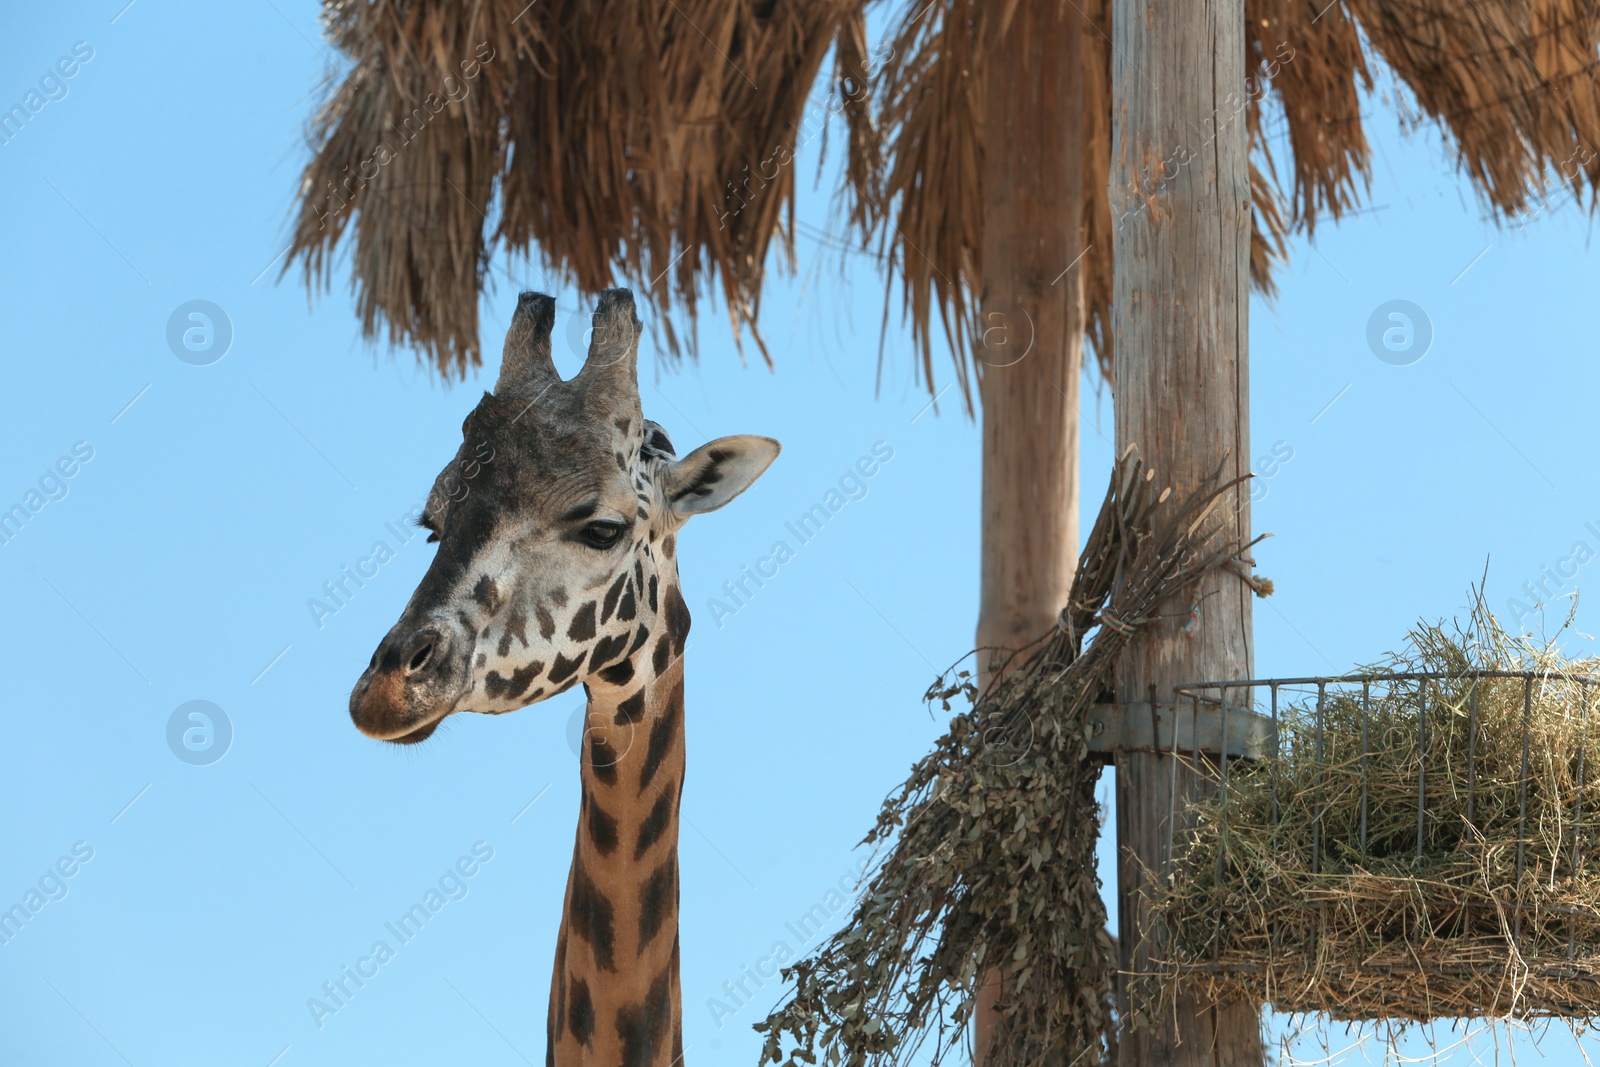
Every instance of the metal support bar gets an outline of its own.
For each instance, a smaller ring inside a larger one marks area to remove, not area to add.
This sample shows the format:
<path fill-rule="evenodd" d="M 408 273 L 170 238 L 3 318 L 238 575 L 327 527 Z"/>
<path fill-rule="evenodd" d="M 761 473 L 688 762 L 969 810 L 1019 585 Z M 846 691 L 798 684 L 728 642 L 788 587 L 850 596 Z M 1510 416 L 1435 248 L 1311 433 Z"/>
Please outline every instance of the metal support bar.
<path fill-rule="evenodd" d="M 1088 743 L 1089 753 L 1110 760 L 1117 751 L 1141 751 L 1170 753 L 1175 750 L 1246 759 L 1263 759 L 1275 752 L 1276 728 L 1271 718 L 1242 705 L 1228 705 L 1225 709 L 1210 701 L 1192 705 L 1186 700 L 1180 715 L 1172 704 L 1156 704 L 1154 716 L 1148 701 L 1117 704 L 1104 703 L 1094 705 L 1088 717 L 1092 732 Z"/>

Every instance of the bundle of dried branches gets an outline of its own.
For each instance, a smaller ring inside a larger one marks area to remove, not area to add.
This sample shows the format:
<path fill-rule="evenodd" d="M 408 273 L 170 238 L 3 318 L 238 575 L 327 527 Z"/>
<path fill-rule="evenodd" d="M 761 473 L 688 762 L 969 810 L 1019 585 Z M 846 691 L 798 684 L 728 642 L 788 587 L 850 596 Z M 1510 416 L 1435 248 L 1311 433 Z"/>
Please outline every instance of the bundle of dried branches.
<path fill-rule="evenodd" d="M 767 1033 L 764 1063 L 901 1064 L 923 1049 L 937 1065 L 957 1046 L 972 1010 L 975 977 L 993 966 L 1005 975 L 995 1042 L 1004 1062 L 1018 1065 L 1107 1063 L 1114 1059 L 1112 1022 L 1115 957 L 1093 858 L 1100 815 L 1093 791 L 1100 767 L 1088 760 L 1086 713 L 1106 689 L 1126 644 L 1171 602 L 1186 608 L 1193 584 L 1214 567 L 1238 567 L 1248 546 L 1229 542 L 1227 507 L 1235 484 L 1215 477 L 1182 502 L 1156 487 L 1138 459 L 1123 457 L 1079 564 L 1072 598 L 1057 629 L 1034 643 L 1026 659 L 979 695 L 964 672 L 935 684 L 929 699 L 976 698 L 882 808 L 864 844 L 878 846 L 869 882 L 848 925 L 783 974 L 794 982 L 793 995 L 756 1028 Z"/>
<path fill-rule="evenodd" d="M 1172 969 L 1198 974 L 1215 994 L 1266 1001 L 1283 1011 L 1326 1012 L 1339 1019 L 1494 1017 L 1593 1017 L 1600 1013 L 1600 728 L 1596 718 L 1596 661 L 1568 661 L 1550 646 L 1506 635 L 1479 601 L 1464 630 L 1424 624 L 1412 631 L 1410 647 L 1373 671 L 1445 673 L 1426 681 L 1354 685 L 1328 692 L 1320 713 L 1313 699 L 1284 714 L 1280 757 L 1235 769 L 1224 792 L 1191 807 L 1192 826 L 1175 841 L 1172 881 L 1155 908 L 1171 930 Z M 1481 671 L 1532 672 L 1532 678 L 1480 676 Z"/>
<path fill-rule="evenodd" d="M 792 263 L 795 156 L 839 115 L 848 131 L 842 202 L 859 242 L 891 267 L 919 343 L 919 371 L 932 390 L 931 332 L 937 321 L 953 340 L 956 376 L 970 399 L 976 339 L 972 304 L 983 291 L 983 43 L 1012 17 L 1019 1 L 932 0 L 905 5 L 877 47 L 866 39 L 867 1 L 663 0 L 325 0 L 328 37 L 354 64 L 315 120 L 290 260 L 303 262 L 309 283 L 329 280 L 334 249 L 352 231 L 354 285 L 365 332 L 416 345 L 447 376 L 478 362 L 477 305 L 495 251 L 533 254 L 589 292 L 629 279 L 664 313 L 680 307 L 693 323 L 698 295 L 715 286 L 729 309 L 736 335 L 754 330 L 765 271 L 775 251 Z M 1600 183 L 1600 2 L 1582 0 L 1247 0 L 1248 81 L 1188 143 L 1149 147 L 1154 163 L 1135 189 L 1109 189 L 1111 53 L 1108 0 L 1062 0 L 1086 20 L 1081 56 L 1086 116 L 1082 214 L 1060 224 L 1082 227 L 1086 335 L 1108 369 L 1113 230 L 1123 213 L 1151 201 L 1190 159 L 1204 159 L 1217 125 L 1246 121 L 1254 143 L 1252 280 L 1267 290 L 1287 232 L 1305 232 L 1356 207 L 1370 169 L 1361 105 L 1381 61 L 1452 142 L 1463 169 L 1499 217 L 1522 217 L 1552 179 L 1580 196 Z M 829 51 L 835 63 L 822 93 L 812 96 Z M 665 313 L 659 315 L 670 350 L 681 348 Z"/>

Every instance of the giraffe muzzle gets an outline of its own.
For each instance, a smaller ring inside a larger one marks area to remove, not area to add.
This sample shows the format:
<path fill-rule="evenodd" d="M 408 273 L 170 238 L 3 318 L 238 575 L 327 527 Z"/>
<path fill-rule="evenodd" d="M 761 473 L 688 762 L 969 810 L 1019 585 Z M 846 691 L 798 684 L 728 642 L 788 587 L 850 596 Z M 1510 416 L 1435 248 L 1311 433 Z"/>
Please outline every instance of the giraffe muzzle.
<path fill-rule="evenodd" d="M 398 743 L 415 743 L 429 737 L 443 718 L 454 711 L 470 682 L 467 660 L 472 643 L 448 621 L 433 619 L 418 625 L 404 620 L 387 634 L 351 694 L 350 713 L 355 726 L 368 737 Z"/>

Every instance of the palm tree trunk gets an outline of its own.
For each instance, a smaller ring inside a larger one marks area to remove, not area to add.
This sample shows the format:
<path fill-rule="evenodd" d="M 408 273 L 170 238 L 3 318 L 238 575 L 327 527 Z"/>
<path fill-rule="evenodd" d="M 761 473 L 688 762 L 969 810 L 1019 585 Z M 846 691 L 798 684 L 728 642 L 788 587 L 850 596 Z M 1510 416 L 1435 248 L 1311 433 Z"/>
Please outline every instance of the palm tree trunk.
<path fill-rule="evenodd" d="M 1113 124 L 1111 194 L 1115 228 L 1113 320 L 1116 351 L 1114 402 L 1118 453 L 1131 444 L 1179 500 L 1225 462 L 1227 477 L 1248 472 L 1248 256 L 1251 219 L 1247 131 L 1236 103 L 1244 91 L 1244 0 L 1200 4 L 1113 0 Z M 1214 570 L 1202 583 L 1202 615 L 1191 633 L 1175 620 L 1189 617 L 1190 603 L 1168 603 L 1161 611 L 1170 621 L 1156 623 L 1129 649 L 1118 675 L 1119 699 L 1171 702 L 1175 683 L 1251 676 L 1252 658 L 1250 590 L 1233 574 Z M 1143 892 L 1145 872 L 1160 870 L 1169 816 L 1201 787 L 1193 774 L 1159 753 L 1123 753 L 1118 766 L 1120 944 L 1124 974 L 1150 974 L 1161 955 L 1161 930 L 1150 923 Z M 1251 1002 L 1211 1003 L 1189 982 L 1177 986 L 1176 1002 L 1118 1035 L 1122 1067 L 1258 1067 L 1264 1061 L 1259 1015 Z M 1249 490 L 1240 488 L 1222 519 L 1241 544 L 1249 541 Z M 1133 1009 L 1150 1006 L 1139 984 L 1131 979 L 1128 997 Z"/>
<path fill-rule="evenodd" d="M 980 610 L 976 636 L 980 685 L 987 684 L 999 662 L 989 650 L 1020 649 L 1048 630 L 1066 603 L 1078 551 L 1078 411 L 1083 347 L 1082 228 L 1083 70 L 1078 60 L 1083 18 L 1059 0 L 1020 0 L 1008 25 L 986 41 L 983 68 L 984 162 L 983 286 L 978 367 L 983 415 Z M 979 995 L 974 1039 L 976 1061 L 983 1063 L 994 1029 L 998 976 L 991 970 Z"/>

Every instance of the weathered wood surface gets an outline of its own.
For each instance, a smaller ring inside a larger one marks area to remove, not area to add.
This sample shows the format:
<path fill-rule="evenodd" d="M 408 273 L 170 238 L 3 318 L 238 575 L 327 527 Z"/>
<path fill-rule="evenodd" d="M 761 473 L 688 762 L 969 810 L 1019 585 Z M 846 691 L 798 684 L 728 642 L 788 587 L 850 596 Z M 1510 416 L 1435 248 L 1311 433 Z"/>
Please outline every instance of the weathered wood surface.
<path fill-rule="evenodd" d="M 1083 349 L 1082 271 L 1074 266 L 1083 250 L 1082 209 L 1083 68 L 1067 58 L 1081 54 L 1080 34 L 1088 29 L 1081 14 L 1056 0 L 1026 0 L 1016 5 L 1009 26 L 984 46 L 984 218 L 979 363 L 983 442 L 982 468 L 980 612 L 975 640 L 979 650 L 1021 647 L 1049 630 L 1067 597 L 1077 558 L 1079 397 Z M 997 985 L 991 975 L 976 1012 L 975 1057 L 981 1064 L 992 1033 Z M 991 677 L 989 653 L 979 652 L 979 685 Z"/>
<path fill-rule="evenodd" d="M 1018 647 L 1047 631 L 1066 598 L 1076 563 L 1078 540 L 1078 408 L 1083 345 L 1081 271 L 1067 268 L 1082 253 L 1081 204 L 1082 70 L 1061 57 L 1077 54 L 1083 18 L 1056 0 L 1031 0 L 1017 5 L 1007 32 L 988 45 L 986 61 L 983 189 L 985 201 L 979 364 L 983 443 L 981 586 L 977 646 Z"/>
<path fill-rule="evenodd" d="M 1238 107 L 1244 91 L 1244 0 L 1185 3 L 1113 0 L 1112 203 L 1115 236 L 1114 333 L 1117 354 L 1114 390 L 1117 448 L 1135 446 L 1159 479 L 1183 495 L 1226 460 L 1228 477 L 1246 473 L 1249 465 L 1247 324 L 1250 209 L 1247 132 Z M 1252 675 L 1250 591 L 1237 576 L 1218 570 L 1203 580 L 1203 613 L 1193 633 L 1182 632 L 1190 603 L 1170 603 L 1160 621 L 1132 646 L 1121 669 L 1117 690 L 1122 699 L 1170 701 L 1175 683 Z M 1118 766 L 1119 936 L 1124 972 L 1145 973 L 1160 952 L 1160 931 L 1149 927 L 1141 900 L 1143 872 L 1160 867 L 1173 803 L 1171 757 L 1129 752 Z M 1251 1004 L 1212 1005 L 1180 986 L 1175 1009 L 1119 1038 L 1122 1067 L 1257 1067 L 1264 1061 L 1259 1016 Z M 1222 519 L 1241 543 L 1249 541 L 1248 486 L 1237 488 Z M 1181 768 L 1175 780 L 1180 800 L 1198 786 Z"/>

